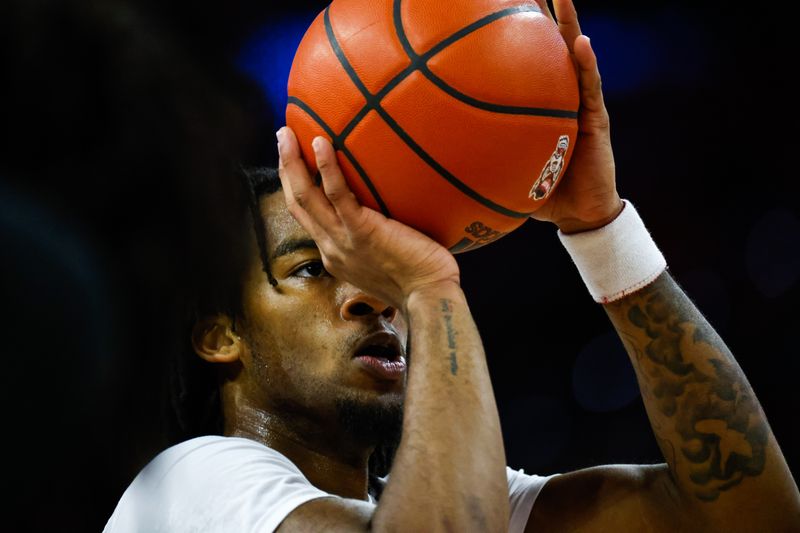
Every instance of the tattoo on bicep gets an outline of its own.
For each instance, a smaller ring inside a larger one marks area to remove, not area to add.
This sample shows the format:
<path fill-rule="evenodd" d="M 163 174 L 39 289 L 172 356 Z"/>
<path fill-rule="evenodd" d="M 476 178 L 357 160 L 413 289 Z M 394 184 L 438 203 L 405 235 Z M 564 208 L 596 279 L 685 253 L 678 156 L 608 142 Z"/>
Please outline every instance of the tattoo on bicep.
<path fill-rule="evenodd" d="M 446 330 L 448 345 L 450 365 L 450 369 L 453 376 L 457 375 L 458 365 L 456 350 L 457 349 L 456 338 L 457 332 L 454 327 L 452 322 L 453 316 L 453 309 L 451 301 L 446 299 L 440 300 L 441 306 L 441 310 L 444 319 Z"/>
<path fill-rule="evenodd" d="M 623 340 L 636 358 L 644 399 L 655 403 L 656 409 L 664 422 L 669 421 L 680 439 L 667 458 L 674 473 L 678 457 L 687 461 L 690 480 L 697 498 L 706 501 L 715 501 L 721 492 L 736 486 L 747 476 L 759 476 L 764 470 L 769 431 L 766 420 L 753 392 L 733 361 L 728 349 L 706 321 L 688 303 L 688 299 L 667 276 L 642 291 L 627 310 L 626 319 L 638 329 L 625 335 Z M 667 439 L 662 435 L 656 435 L 663 450 Z M 637 342 L 630 340 L 631 334 L 645 340 Z M 686 303 L 675 306 L 676 300 Z"/>

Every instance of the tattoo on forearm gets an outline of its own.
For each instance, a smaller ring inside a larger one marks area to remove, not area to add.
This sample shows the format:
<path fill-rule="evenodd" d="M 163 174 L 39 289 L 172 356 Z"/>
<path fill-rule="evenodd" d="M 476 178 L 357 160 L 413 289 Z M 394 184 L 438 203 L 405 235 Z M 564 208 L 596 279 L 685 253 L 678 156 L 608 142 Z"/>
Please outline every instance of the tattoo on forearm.
<path fill-rule="evenodd" d="M 453 310 L 452 303 L 446 299 L 442 299 L 440 302 L 446 329 L 448 344 L 450 363 L 451 374 L 455 376 L 458 370 L 458 365 L 456 351 L 456 337 L 457 333 L 452 323 L 453 315 L 452 316 Z"/>
<path fill-rule="evenodd" d="M 723 342 L 668 275 L 663 275 L 658 281 L 629 298 L 608 306 L 609 313 L 618 325 L 622 339 L 637 367 L 642 394 L 649 411 L 657 439 L 674 475 L 677 471 L 677 461 L 686 460 L 695 497 L 705 501 L 715 501 L 721 492 L 736 486 L 747 476 L 759 476 L 764 470 L 769 430 L 764 416 L 753 392 Z"/>

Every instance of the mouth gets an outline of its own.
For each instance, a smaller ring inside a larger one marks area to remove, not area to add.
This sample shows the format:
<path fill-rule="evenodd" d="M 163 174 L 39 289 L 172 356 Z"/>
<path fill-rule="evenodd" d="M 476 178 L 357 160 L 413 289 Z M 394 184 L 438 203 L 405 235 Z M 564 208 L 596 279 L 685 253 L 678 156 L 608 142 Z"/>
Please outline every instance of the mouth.
<path fill-rule="evenodd" d="M 387 332 L 383 331 L 367 336 L 357 345 L 353 352 L 353 360 L 357 362 L 361 368 L 377 379 L 383 381 L 396 381 L 404 376 L 406 368 L 406 363 L 404 350 L 397 336 Z"/>

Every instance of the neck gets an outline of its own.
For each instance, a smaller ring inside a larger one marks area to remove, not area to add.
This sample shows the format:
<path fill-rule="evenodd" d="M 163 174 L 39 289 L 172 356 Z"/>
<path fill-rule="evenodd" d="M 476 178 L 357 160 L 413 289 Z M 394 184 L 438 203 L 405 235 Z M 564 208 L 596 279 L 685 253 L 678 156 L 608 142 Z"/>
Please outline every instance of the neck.
<path fill-rule="evenodd" d="M 223 399 L 226 436 L 247 438 L 261 443 L 281 453 L 293 462 L 313 485 L 319 489 L 342 497 L 367 500 L 368 476 L 368 459 L 375 447 L 356 442 L 339 427 L 334 416 L 320 417 L 331 422 L 327 424 L 293 413 L 289 416 L 281 416 L 265 409 L 249 405 L 239 394 L 227 394 L 223 389 Z"/>

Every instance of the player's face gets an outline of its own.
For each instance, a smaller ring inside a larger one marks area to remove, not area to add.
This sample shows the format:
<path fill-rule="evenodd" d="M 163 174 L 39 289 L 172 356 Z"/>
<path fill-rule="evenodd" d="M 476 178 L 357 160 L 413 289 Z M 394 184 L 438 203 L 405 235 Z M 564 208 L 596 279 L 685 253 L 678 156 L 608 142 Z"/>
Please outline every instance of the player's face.
<path fill-rule="evenodd" d="M 272 272 L 278 283 L 277 288 L 270 285 L 256 253 L 246 280 L 243 297 L 244 311 L 241 333 L 248 347 L 243 363 L 251 384 L 251 400 L 260 408 L 273 413 L 286 412 L 324 419 L 337 416 L 343 403 L 376 409 L 401 406 L 405 382 L 406 321 L 395 309 L 332 276 L 324 270 L 318 249 L 307 233 L 287 211 L 281 192 L 262 198 L 261 205 L 266 222 L 268 247 Z"/>

